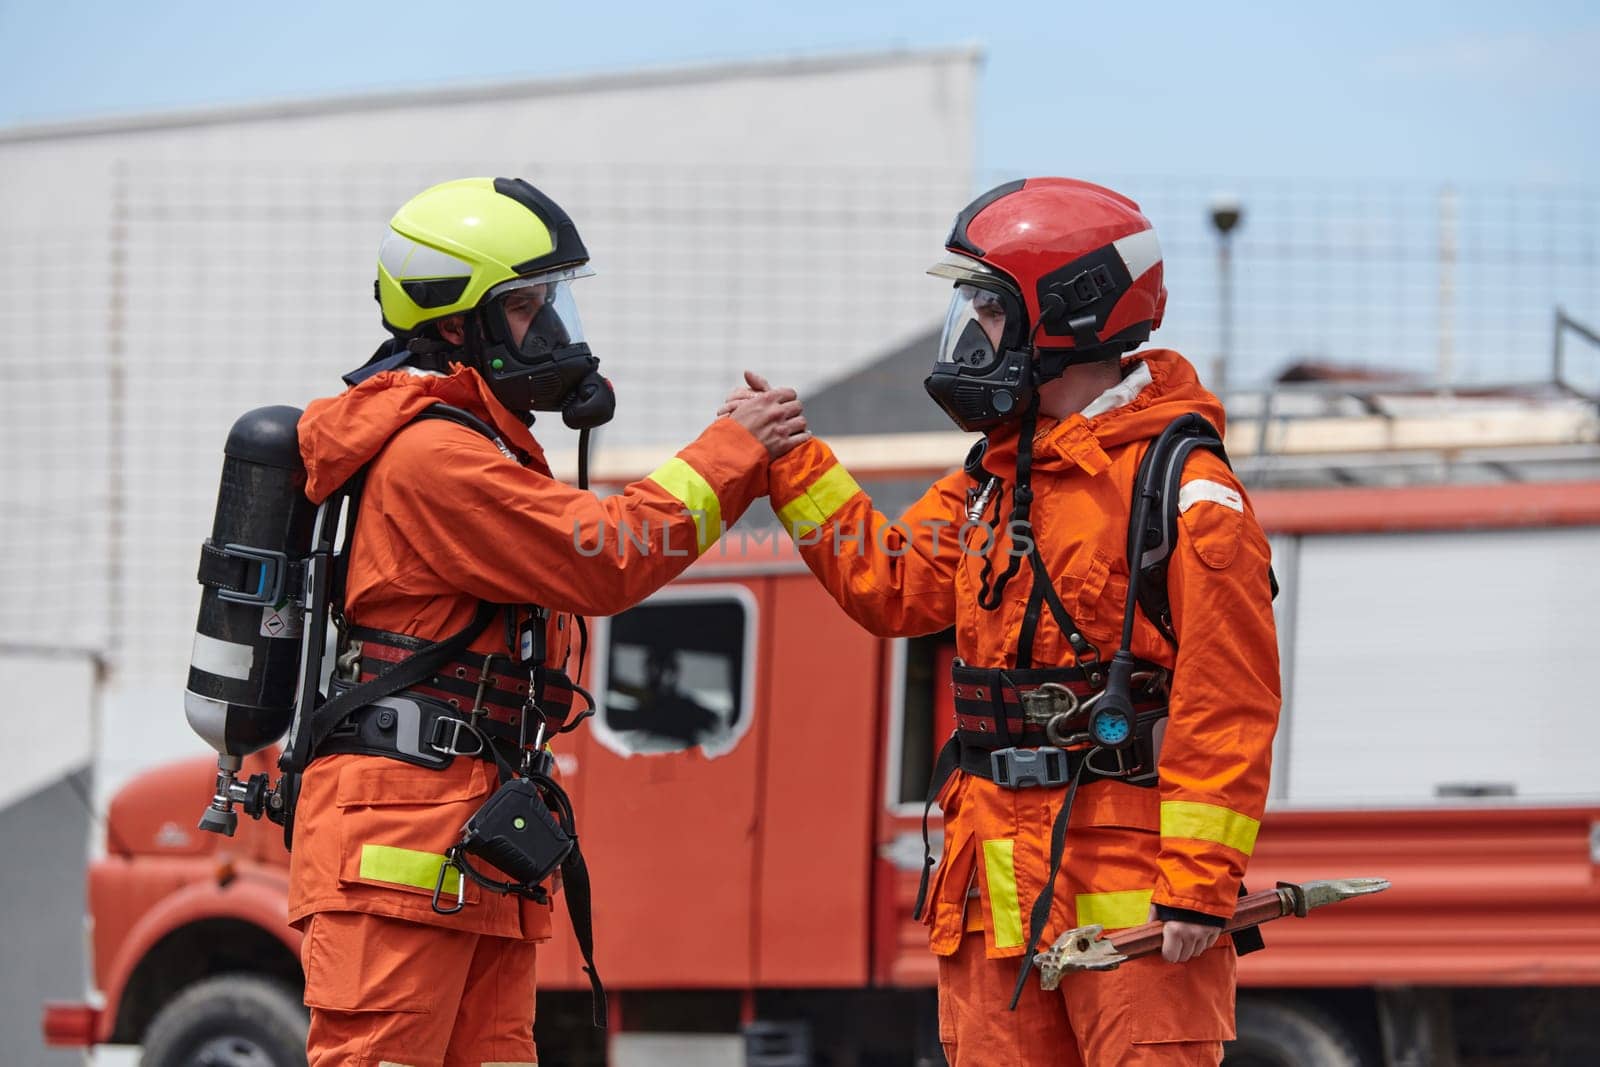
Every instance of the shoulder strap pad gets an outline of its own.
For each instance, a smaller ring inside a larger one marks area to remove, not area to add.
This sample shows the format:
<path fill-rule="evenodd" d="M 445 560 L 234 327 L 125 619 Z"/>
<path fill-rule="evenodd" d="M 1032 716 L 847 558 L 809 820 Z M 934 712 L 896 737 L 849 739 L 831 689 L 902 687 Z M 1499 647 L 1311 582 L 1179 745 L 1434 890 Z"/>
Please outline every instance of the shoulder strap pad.
<path fill-rule="evenodd" d="M 1136 475 L 1132 512 L 1137 517 L 1141 498 L 1149 498 L 1144 529 L 1138 531 L 1130 521 L 1128 544 L 1129 567 L 1141 570 L 1137 597 L 1141 611 L 1175 645 L 1167 583 L 1167 564 L 1177 536 L 1178 500 L 1184 464 L 1191 453 L 1200 447 L 1211 451 L 1229 463 L 1220 433 L 1205 418 L 1192 412 L 1178 418 L 1168 425 L 1147 450 Z"/>

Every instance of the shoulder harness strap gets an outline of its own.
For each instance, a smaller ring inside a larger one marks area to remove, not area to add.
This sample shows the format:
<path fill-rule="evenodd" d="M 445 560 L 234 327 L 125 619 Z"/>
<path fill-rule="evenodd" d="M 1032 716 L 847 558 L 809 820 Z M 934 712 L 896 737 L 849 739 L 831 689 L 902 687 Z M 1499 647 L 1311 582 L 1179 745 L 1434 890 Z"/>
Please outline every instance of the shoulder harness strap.
<path fill-rule="evenodd" d="M 1171 422 L 1148 448 L 1137 472 L 1133 501 L 1135 516 L 1141 512 L 1138 506 L 1141 497 L 1149 500 L 1142 531 L 1130 523 L 1127 550 L 1130 569 L 1140 571 L 1137 592 L 1138 607 L 1168 640 L 1176 645 L 1167 581 L 1168 561 L 1176 542 L 1179 517 L 1178 502 L 1184 465 L 1196 449 L 1210 450 L 1232 469 L 1221 436 L 1208 420 L 1192 412 Z M 1268 568 L 1272 594 L 1275 598 L 1279 589 L 1276 577 Z"/>

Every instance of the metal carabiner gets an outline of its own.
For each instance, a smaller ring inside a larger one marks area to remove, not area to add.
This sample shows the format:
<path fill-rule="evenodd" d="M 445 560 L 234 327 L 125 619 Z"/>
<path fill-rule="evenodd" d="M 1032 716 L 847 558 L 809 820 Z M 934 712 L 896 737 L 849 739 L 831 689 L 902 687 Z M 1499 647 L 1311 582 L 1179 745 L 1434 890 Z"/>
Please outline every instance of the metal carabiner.
<path fill-rule="evenodd" d="M 547 730 L 547 720 L 543 712 L 531 703 L 524 708 L 523 726 L 521 736 L 526 739 L 526 718 L 530 713 L 539 715 L 539 723 L 532 747 L 523 744 L 521 757 L 520 772 L 523 777 L 528 777 L 532 771 L 536 760 L 541 762 L 542 771 L 548 771 L 548 767 L 543 766 L 544 747 Z"/>
<path fill-rule="evenodd" d="M 441 865 L 432 897 L 432 908 L 435 913 L 446 915 L 456 914 L 464 909 L 465 899 L 466 872 L 457 857 L 457 846 L 453 846 L 446 854 Z M 456 870 L 458 882 L 455 907 L 450 908 L 440 907 L 440 899 L 443 894 L 446 875 L 452 869 Z"/>
<path fill-rule="evenodd" d="M 1103 777 L 1114 778 L 1126 777 L 1129 772 L 1124 750 L 1111 750 L 1098 746 L 1091 749 L 1084 757 L 1084 764 L 1087 769 Z M 1106 770 L 1095 765 L 1093 761 L 1096 755 L 1109 750 L 1117 758 L 1118 766 L 1115 770 Z"/>

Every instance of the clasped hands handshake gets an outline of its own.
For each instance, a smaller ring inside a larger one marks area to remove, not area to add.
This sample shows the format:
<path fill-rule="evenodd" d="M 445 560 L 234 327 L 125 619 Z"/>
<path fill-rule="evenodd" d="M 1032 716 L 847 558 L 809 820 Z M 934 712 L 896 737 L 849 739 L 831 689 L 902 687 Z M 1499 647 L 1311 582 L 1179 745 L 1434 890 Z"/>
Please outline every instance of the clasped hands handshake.
<path fill-rule="evenodd" d="M 718 417 L 728 417 L 740 424 L 767 448 L 770 458 L 776 459 L 810 438 L 801 403 L 795 390 L 787 387 L 774 388 L 763 377 L 750 371 L 744 371 L 745 385 L 733 389 L 717 412 Z"/>

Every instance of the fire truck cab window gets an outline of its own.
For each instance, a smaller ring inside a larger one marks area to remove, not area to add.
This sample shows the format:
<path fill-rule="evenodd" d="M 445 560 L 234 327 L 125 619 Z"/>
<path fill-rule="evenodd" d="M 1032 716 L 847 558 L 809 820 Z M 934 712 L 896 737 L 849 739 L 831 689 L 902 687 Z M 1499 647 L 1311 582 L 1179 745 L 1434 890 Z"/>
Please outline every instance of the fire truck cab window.
<path fill-rule="evenodd" d="M 730 750 L 747 727 L 746 641 L 750 614 L 742 600 L 728 596 L 690 599 L 655 599 L 611 618 L 601 716 L 602 740 L 621 753 L 645 755 L 682 751 L 700 745 L 711 756 Z"/>

